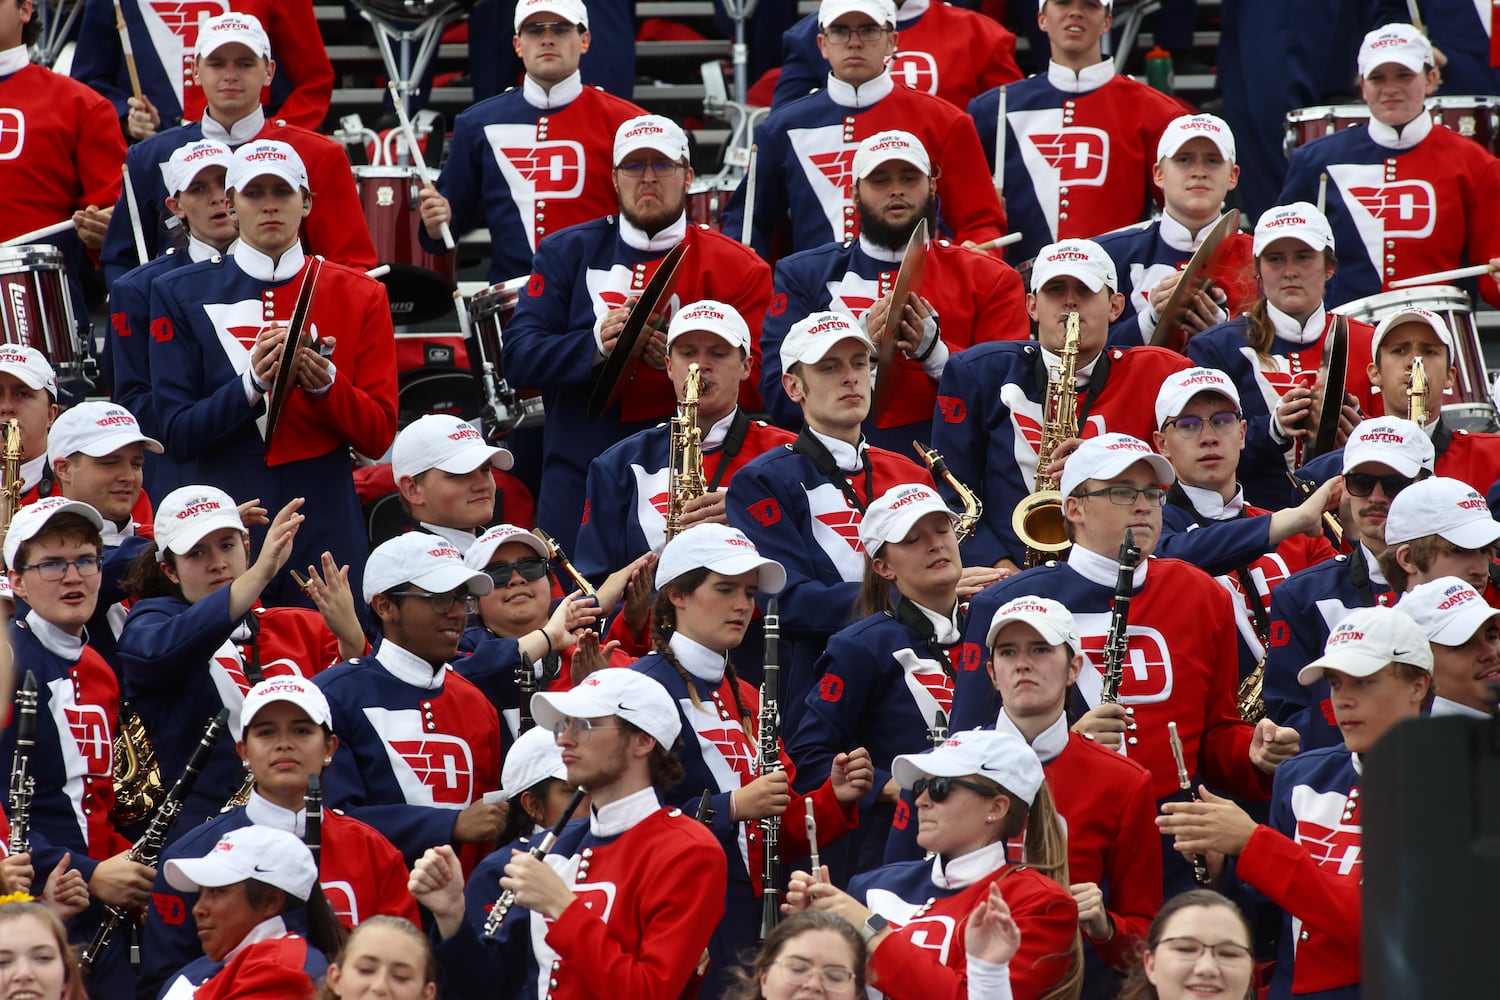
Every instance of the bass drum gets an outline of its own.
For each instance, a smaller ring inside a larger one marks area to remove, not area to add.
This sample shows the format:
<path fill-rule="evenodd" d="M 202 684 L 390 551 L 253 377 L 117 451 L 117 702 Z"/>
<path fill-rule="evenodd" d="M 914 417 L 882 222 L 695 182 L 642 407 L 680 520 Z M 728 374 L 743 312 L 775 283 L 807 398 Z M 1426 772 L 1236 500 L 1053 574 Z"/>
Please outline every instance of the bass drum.
<path fill-rule="evenodd" d="M 0 246 L 0 319 L 3 323 L 4 343 L 32 347 L 45 355 L 60 376 L 81 377 L 83 373 L 77 348 L 76 327 L 66 280 L 63 254 L 51 244 Z"/>
<path fill-rule="evenodd" d="M 1463 289 L 1452 286 L 1420 286 L 1391 291 L 1352 301 L 1336 308 L 1335 312 L 1377 326 L 1384 319 L 1406 309 L 1420 308 L 1441 316 L 1451 332 L 1454 344 L 1452 363 L 1456 370 L 1455 384 L 1444 394 L 1442 410 L 1444 422 L 1455 428 L 1479 432 L 1492 432 L 1500 427 L 1483 360 L 1483 355 L 1469 297 Z"/>
<path fill-rule="evenodd" d="M 722 214 L 735 188 L 716 186 L 714 179 L 693 182 L 687 193 L 686 202 L 687 221 L 692 225 L 706 225 L 715 231 L 722 232 Z"/>
<path fill-rule="evenodd" d="M 1318 106 L 1296 109 L 1287 113 L 1285 120 L 1284 153 L 1289 158 L 1295 149 L 1315 139 L 1348 128 L 1367 123 L 1370 119 L 1369 107 L 1362 105 Z"/>
<path fill-rule="evenodd" d="M 420 323 L 453 313 L 457 251 L 439 254 L 431 253 L 422 246 L 419 235 L 422 226 L 417 208 L 421 182 L 416 169 L 410 166 L 356 166 L 353 170 L 365 218 L 380 264 L 390 266 L 390 271 L 380 279 L 387 288 L 393 322 L 399 326 Z"/>

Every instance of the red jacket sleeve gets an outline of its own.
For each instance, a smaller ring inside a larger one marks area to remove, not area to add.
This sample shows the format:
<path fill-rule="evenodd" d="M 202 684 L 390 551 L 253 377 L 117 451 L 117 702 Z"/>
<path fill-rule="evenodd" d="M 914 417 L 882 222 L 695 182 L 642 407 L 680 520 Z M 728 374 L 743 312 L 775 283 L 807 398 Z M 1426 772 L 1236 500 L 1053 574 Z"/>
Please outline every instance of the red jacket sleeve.
<path fill-rule="evenodd" d="M 334 383 L 322 398 L 307 394 L 314 410 L 344 440 L 365 456 L 376 457 L 383 455 L 395 437 L 397 413 L 397 386 L 394 333 L 385 290 L 378 282 L 360 275 L 341 275 L 343 288 L 350 282 L 358 282 L 368 287 L 359 288 L 363 309 L 343 325 L 337 336 L 333 360 L 338 370 Z M 358 303 L 346 299 L 343 304 L 351 308 Z"/>
<path fill-rule="evenodd" d="M 942 217 L 952 230 L 956 242 L 985 242 L 1005 234 L 1005 218 L 990 175 L 985 167 L 987 163 L 972 119 L 965 114 L 957 114 L 949 125 L 947 137 L 934 160 L 940 174 L 938 195 L 942 200 Z"/>
<path fill-rule="evenodd" d="M 352 170 L 340 146 L 319 135 L 317 144 L 302 141 L 295 144 L 302 155 L 308 170 L 314 205 L 304 224 L 304 233 L 311 252 L 358 270 L 367 270 L 376 266 L 377 259 L 353 177 Z M 282 140 L 287 137 L 271 135 Z"/>
<path fill-rule="evenodd" d="M 1019 272 L 1009 265 L 1002 263 L 994 282 L 987 290 L 980 292 L 979 307 L 975 315 L 970 344 L 992 341 L 1030 339 L 1030 322 L 1025 306 L 1026 292 Z"/>
<path fill-rule="evenodd" d="M 278 72 L 286 74 L 295 86 L 277 112 L 277 116 L 286 120 L 289 124 L 312 130 L 320 129 L 328 114 L 334 82 L 334 72 L 327 54 L 311 0 L 276 0 L 268 4 L 270 17 L 267 27 Z"/>
<path fill-rule="evenodd" d="M 1147 936 L 1150 925 L 1162 903 L 1163 890 L 1159 832 L 1155 826 L 1156 805 L 1150 772 L 1143 769 L 1138 776 L 1135 788 L 1128 794 L 1120 820 L 1118 835 L 1106 850 L 1105 871 L 1109 882 L 1105 902 L 1114 934 L 1109 940 L 1093 942 L 1094 949 L 1103 960 L 1116 969 L 1129 970 L 1139 960 L 1140 948 Z"/>
<path fill-rule="evenodd" d="M 1332 875 L 1316 863 L 1303 847 L 1275 829 L 1262 824 L 1257 827 L 1237 862 L 1237 876 L 1263 894 L 1281 909 L 1299 918 L 1309 930 L 1324 934 L 1341 946 L 1357 950 L 1360 946 L 1362 917 L 1360 879 Z"/>
<path fill-rule="evenodd" d="M 126 153 L 125 141 L 112 105 L 101 96 L 89 94 L 97 100 L 91 101 L 86 114 L 78 117 L 79 133 L 76 144 L 78 173 L 81 195 L 79 208 L 89 205 L 107 208 L 115 204 L 121 192 L 122 174 L 121 169 Z"/>

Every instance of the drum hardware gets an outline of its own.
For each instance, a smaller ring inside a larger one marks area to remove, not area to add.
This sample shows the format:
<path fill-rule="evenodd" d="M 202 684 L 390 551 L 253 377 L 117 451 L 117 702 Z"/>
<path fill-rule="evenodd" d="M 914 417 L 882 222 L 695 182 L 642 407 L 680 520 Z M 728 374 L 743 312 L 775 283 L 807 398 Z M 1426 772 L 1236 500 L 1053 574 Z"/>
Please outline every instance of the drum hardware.
<path fill-rule="evenodd" d="M 45 243 L 0 247 L 0 338 L 6 343 L 32 347 L 46 356 L 60 376 L 71 377 L 86 373 L 86 354 L 80 356 L 76 325 L 66 281 L 63 255 L 57 247 Z"/>
<path fill-rule="evenodd" d="M 1321 405 L 1318 409 L 1310 438 L 1298 437 L 1294 464 L 1299 467 L 1303 462 L 1333 450 L 1346 392 L 1348 359 L 1348 317 L 1336 315 L 1324 343 L 1317 381 L 1324 387 Z"/>
<path fill-rule="evenodd" d="M 927 219 L 920 219 L 908 240 L 891 294 L 891 302 L 877 349 L 877 363 L 874 373 L 870 412 L 871 417 L 878 419 L 892 397 L 895 366 L 897 332 L 909 301 L 918 295 L 925 269 L 929 236 Z"/>
<path fill-rule="evenodd" d="M 75 26 L 85 6 L 84 0 L 55 0 L 49 3 L 44 0 L 34 0 L 34 7 L 39 9 L 33 16 L 41 18 L 41 33 L 32 49 L 31 62 L 50 68 L 54 66 L 63 49 L 73 35 Z"/>
<path fill-rule="evenodd" d="M 27 232 L 11 238 L 0 243 L 0 247 L 20 246 L 29 244 L 71 231 L 75 228 L 72 220 L 68 219 L 51 225 Z"/>
<path fill-rule="evenodd" d="M 486 431 L 492 439 L 517 429 L 541 425 L 545 419 L 541 396 L 522 394 L 510 386 L 501 369 L 503 330 L 513 313 L 521 291 L 529 280 L 529 276 L 521 276 L 475 293 L 468 302 L 473 339 L 468 351 L 471 364 L 483 387 L 485 400 L 482 416 Z"/>
<path fill-rule="evenodd" d="M 1393 280 L 1388 283 L 1390 289 L 1400 289 L 1428 285 L 1438 285 L 1494 273 L 1500 269 L 1488 264 L 1483 264 L 1453 269 L 1407 278 Z"/>
<path fill-rule="evenodd" d="M 1434 124 L 1446 127 L 1463 137 L 1478 143 L 1493 154 L 1500 153 L 1500 98 L 1486 95 L 1452 95 L 1429 98 L 1426 102 L 1426 109 Z M 1367 123 L 1372 118 L 1368 107 L 1360 104 L 1305 107 L 1292 110 L 1285 115 L 1283 150 L 1288 159 L 1297 148 L 1325 135 Z"/>

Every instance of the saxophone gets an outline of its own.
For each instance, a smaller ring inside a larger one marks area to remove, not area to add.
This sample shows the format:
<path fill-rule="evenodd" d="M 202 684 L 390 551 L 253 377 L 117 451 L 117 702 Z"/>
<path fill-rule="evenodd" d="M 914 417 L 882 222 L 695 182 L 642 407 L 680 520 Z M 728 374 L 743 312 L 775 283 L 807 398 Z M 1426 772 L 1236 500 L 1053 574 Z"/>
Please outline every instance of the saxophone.
<path fill-rule="evenodd" d="M 20 471 L 22 452 L 21 428 L 19 420 L 11 418 L 6 425 L 3 459 L 3 481 L 0 481 L 0 542 L 4 538 L 14 514 L 20 509 L 24 483 Z"/>
<path fill-rule="evenodd" d="M 128 828 L 150 817 L 158 808 L 166 791 L 154 747 L 141 717 L 127 703 L 121 702 L 118 726 L 113 743 L 113 771 L 116 801 L 110 815 L 117 825 Z"/>
<path fill-rule="evenodd" d="M 1265 717 L 1266 709 L 1263 697 L 1263 681 L 1267 654 L 1264 650 L 1262 656 L 1254 668 L 1240 683 L 1237 696 L 1238 711 L 1243 720 L 1253 724 Z"/>
<path fill-rule="evenodd" d="M 666 517 L 666 537 L 669 541 L 682 529 L 681 520 L 686 504 L 706 492 L 701 449 L 702 432 L 698 422 L 698 408 L 701 389 L 701 374 L 698 364 L 690 364 L 678 413 L 670 422 L 668 482 L 668 507 Z"/>
<path fill-rule="evenodd" d="M 1423 360 L 1419 357 L 1414 359 L 1410 374 L 1410 382 L 1408 392 L 1408 419 L 1420 427 L 1425 427 L 1427 420 L 1428 379 L 1426 375 Z"/>
<path fill-rule="evenodd" d="M 935 449 L 914 440 L 913 447 L 928 466 L 935 479 L 943 479 L 954 491 L 964 508 L 964 513 L 959 515 L 955 533 L 960 544 L 972 535 L 979 519 L 983 513 L 983 503 L 974 492 L 959 480 L 949 469 L 943 456 Z"/>
<path fill-rule="evenodd" d="M 1064 344 L 1058 364 L 1050 370 L 1043 407 L 1043 426 L 1033 493 L 1016 506 L 1012 518 L 1012 528 L 1027 549 L 1025 560 L 1026 569 L 1038 565 L 1052 555 L 1069 548 L 1059 482 L 1046 473 L 1059 443 L 1078 434 L 1075 377 L 1080 336 L 1080 317 L 1075 311 L 1067 316 Z"/>

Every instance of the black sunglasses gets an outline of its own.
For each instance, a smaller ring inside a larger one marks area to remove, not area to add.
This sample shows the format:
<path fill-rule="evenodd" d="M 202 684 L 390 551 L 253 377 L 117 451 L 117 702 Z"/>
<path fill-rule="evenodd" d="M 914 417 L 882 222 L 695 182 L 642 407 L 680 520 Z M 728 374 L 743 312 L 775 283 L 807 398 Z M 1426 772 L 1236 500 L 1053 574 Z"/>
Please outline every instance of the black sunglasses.
<path fill-rule="evenodd" d="M 1378 475 L 1351 472 L 1344 475 L 1344 487 L 1350 495 L 1361 498 L 1369 497 L 1378 483 L 1387 499 L 1392 499 L 1400 492 L 1416 480 L 1398 475 Z"/>
<path fill-rule="evenodd" d="M 539 580 L 548 573 L 548 562 L 540 557 L 530 557 L 512 562 L 495 562 L 484 571 L 496 584 L 505 584 L 510 580 L 512 571 L 519 573 L 522 579 L 529 582 Z"/>
<path fill-rule="evenodd" d="M 988 797 L 997 794 L 994 789 L 962 778 L 942 776 L 918 779 L 913 784 L 912 789 L 915 798 L 926 792 L 933 803 L 941 803 L 948 798 L 951 788 L 955 786 L 966 788 L 980 795 Z"/>

